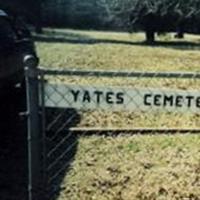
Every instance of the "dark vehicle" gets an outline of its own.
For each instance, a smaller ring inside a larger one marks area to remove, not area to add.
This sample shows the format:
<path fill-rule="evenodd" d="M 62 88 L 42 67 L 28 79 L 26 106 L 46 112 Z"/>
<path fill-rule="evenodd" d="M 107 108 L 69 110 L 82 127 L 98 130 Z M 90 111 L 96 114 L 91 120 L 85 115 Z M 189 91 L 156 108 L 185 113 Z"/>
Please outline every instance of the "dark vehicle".
<path fill-rule="evenodd" d="M 28 181 L 27 174 L 28 169 L 27 162 L 28 157 L 27 146 L 27 122 L 26 118 L 19 114 L 27 110 L 26 105 L 26 93 L 24 81 L 24 67 L 37 67 L 38 61 L 30 33 L 22 19 L 11 15 L 0 9 L 0 113 L 1 111 L 0 120 L 0 131 L 1 135 L 0 140 L 0 163 L 1 161 L 0 170 L 0 178 L 1 188 L 3 188 L 0 193 L 0 199 L 12 199 L 16 196 L 16 199 L 24 199 L 26 194 Z M 20 85 L 22 87 L 15 87 Z"/>
<path fill-rule="evenodd" d="M 11 88 L 15 87 L 15 85 L 22 83 L 24 79 L 24 67 L 28 65 L 33 65 L 30 67 L 36 67 L 38 63 L 38 60 L 30 33 L 27 28 L 25 24 L 21 18 L 12 17 L 2 10 L 0 10 L 0 97 Z"/>

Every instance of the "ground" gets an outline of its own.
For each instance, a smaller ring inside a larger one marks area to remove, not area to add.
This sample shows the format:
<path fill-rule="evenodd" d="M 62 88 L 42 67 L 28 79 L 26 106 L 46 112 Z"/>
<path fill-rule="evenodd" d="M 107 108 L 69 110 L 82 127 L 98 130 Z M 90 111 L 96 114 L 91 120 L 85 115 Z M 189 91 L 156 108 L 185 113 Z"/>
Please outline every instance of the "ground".
<path fill-rule="evenodd" d="M 200 169 L 200 139 L 199 135 L 193 135 L 189 133 L 185 135 L 149 135 L 125 136 L 123 132 L 118 137 L 106 136 L 100 136 L 96 135 L 88 137 L 80 136 L 76 141 L 76 152 L 69 168 L 62 178 L 61 189 L 57 199 L 86 200 L 94 199 L 101 200 L 187 200 L 196 200 L 200 199 L 200 179 L 199 175 Z M 46 67 L 86 69 L 100 70 L 151 71 L 186 71 L 199 72 L 200 49 L 199 36 L 187 35 L 185 41 L 178 41 L 173 38 L 171 33 L 157 38 L 158 42 L 152 46 L 148 46 L 143 42 L 144 36 L 140 33 L 133 34 L 108 32 L 84 31 L 61 29 L 46 29 L 44 34 L 35 36 L 37 43 L 37 48 L 41 61 L 41 66 Z M 120 127 L 133 127 L 138 126 L 147 127 L 180 127 L 199 128 L 199 114 L 191 115 L 179 114 L 175 113 L 176 117 L 169 114 L 158 114 L 149 112 L 146 114 L 140 114 L 136 121 L 134 115 L 126 112 L 122 117 L 119 113 L 100 113 L 84 113 L 79 126 L 100 127 L 107 127 L 111 126 Z M 154 85 L 171 88 L 197 89 L 199 85 L 197 80 L 180 83 L 178 79 L 171 83 L 165 80 L 155 80 L 148 82 L 136 80 L 137 84 L 152 86 Z M 126 85 L 133 84 L 131 80 L 123 80 L 113 83 L 115 78 L 111 80 L 91 80 L 97 84 Z M 87 80 L 69 78 L 70 83 L 86 84 Z M 59 80 L 65 83 L 66 80 Z M 147 116 L 151 116 L 150 121 Z"/>
<path fill-rule="evenodd" d="M 105 138 L 100 137 L 80 138 L 77 154 L 71 170 L 65 178 L 63 182 L 63 188 L 59 200 L 64 199 L 90 199 L 105 200 L 109 199 L 124 200 L 165 200 L 186 199 L 194 200 L 200 198 L 200 178 L 199 180 L 200 164 L 199 160 L 200 154 L 200 137 L 187 135 L 185 136 L 155 136 L 134 136 L 130 137 L 120 136 L 116 138 L 109 137 Z"/>
<path fill-rule="evenodd" d="M 200 47 L 199 42 L 200 41 L 199 36 L 191 35 L 186 35 L 184 41 L 181 41 L 173 39 L 173 35 L 167 35 L 158 38 L 156 44 L 152 46 L 148 46 L 143 43 L 144 35 L 141 33 L 130 34 L 126 33 L 104 32 L 86 31 L 79 31 L 58 29 L 54 29 L 54 31 L 48 30 L 46 35 L 37 36 L 38 41 L 38 50 L 41 60 L 41 65 L 43 66 L 65 68 L 91 69 L 122 70 L 162 71 L 199 71 L 199 58 L 200 56 L 199 51 Z"/>

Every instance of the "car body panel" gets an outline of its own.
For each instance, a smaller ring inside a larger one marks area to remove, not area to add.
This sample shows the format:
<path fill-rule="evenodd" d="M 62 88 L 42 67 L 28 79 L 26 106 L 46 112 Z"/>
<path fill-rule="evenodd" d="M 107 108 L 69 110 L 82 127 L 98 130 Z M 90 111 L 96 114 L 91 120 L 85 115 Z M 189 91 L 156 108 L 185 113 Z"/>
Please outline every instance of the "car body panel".
<path fill-rule="evenodd" d="M 6 91 L 8 87 L 13 87 L 17 84 L 22 82 L 24 78 L 24 57 L 27 55 L 32 55 L 37 59 L 38 59 L 36 54 L 34 45 L 30 33 L 23 22 L 16 20 L 16 18 L 13 18 L 8 15 L 4 11 L 0 9 L 0 95 Z"/>

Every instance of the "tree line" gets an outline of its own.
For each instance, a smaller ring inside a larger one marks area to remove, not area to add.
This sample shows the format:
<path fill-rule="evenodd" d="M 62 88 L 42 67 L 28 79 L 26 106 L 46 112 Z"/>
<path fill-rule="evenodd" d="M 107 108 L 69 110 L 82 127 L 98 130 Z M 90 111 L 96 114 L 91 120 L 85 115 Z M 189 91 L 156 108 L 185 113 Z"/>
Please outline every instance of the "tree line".
<path fill-rule="evenodd" d="M 37 32 L 41 32 L 41 26 L 57 26 L 79 28 L 85 28 L 119 30 L 134 31 L 143 30 L 146 34 L 146 40 L 150 43 L 155 41 L 155 33 L 169 32 L 173 31 L 177 32 L 176 36 L 179 38 L 183 38 L 185 32 L 196 33 L 200 33 L 200 0 L 85 0 L 83 1 L 77 0 L 7 0 L 0 0 L 0 8 L 5 7 L 24 15 L 30 23 L 34 24 Z"/>
<path fill-rule="evenodd" d="M 15 18 L 19 17 L 19 16 L 24 18 L 27 23 L 31 24 L 35 27 L 35 31 L 38 32 L 42 32 L 42 10 L 42 4 L 43 4 L 45 0 L 5 0 L 0 0 L 0 9 L 4 9 L 6 11 L 12 16 Z"/>
<path fill-rule="evenodd" d="M 183 38 L 185 32 L 196 33 L 200 33 L 200 0 L 142 0 L 144 1 L 137 0 L 130 14 L 130 23 L 132 30 L 136 27 L 145 31 L 146 35 L 146 41 L 150 43 L 154 42 L 155 38 L 155 34 L 156 32 L 160 33 L 164 32 L 177 31 L 176 37 Z"/>
<path fill-rule="evenodd" d="M 128 30 L 132 31 L 137 30 L 144 30 L 146 34 L 146 40 L 152 43 L 155 39 L 155 33 L 170 32 L 170 31 L 177 32 L 176 36 L 179 38 L 183 38 L 185 32 L 200 33 L 200 0 L 127 0 L 86 0 L 82 1 L 78 0 L 46 0 L 44 4 L 46 11 L 50 17 L 47 23 L 52 22 L 62 25 L 78 28 L 112 29 L 124 30 Z M 48 13 L 49 10 L 52 11 Z"/>

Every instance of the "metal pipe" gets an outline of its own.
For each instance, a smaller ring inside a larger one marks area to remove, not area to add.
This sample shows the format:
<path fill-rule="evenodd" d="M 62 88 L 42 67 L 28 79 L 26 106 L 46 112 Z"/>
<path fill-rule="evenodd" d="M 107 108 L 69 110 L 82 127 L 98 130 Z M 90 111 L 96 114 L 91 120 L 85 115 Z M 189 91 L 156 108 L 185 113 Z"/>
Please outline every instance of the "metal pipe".
<path fill-rule="evenodd" d="M 62 76 L 70 75 L 71 76 L 87 76 L 92 77 L 90 76 L 99 77 L 118 77 L 137 78 L 171 78 L 192 79 L 190 78 L 200 79 L 200 73 L 194 72 L 150 72 L 134 71 L 130 72 L 126 71 L 109 71 L 85 70 L 77 70 L 72 68 L 70 69 L 61 70 L 57 69 L 46 69 L 41 67 L 40 69 L 39 67 L 39 71 L 49 76 L 57 75 Z"/>

